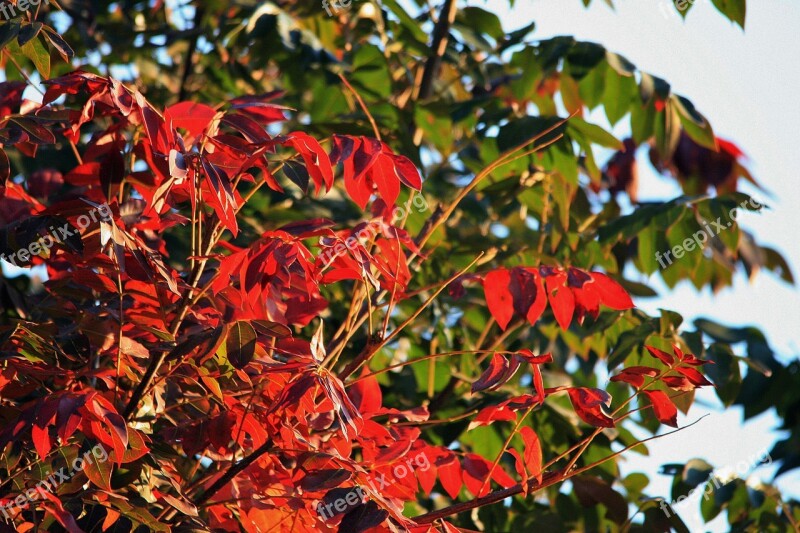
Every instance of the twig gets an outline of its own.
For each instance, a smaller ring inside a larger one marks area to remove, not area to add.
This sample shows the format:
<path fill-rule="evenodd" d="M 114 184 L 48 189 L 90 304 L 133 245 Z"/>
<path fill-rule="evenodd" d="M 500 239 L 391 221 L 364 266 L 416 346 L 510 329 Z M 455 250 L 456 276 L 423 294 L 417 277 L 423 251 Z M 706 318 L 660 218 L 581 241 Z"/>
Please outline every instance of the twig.
<path fill-rule="evenodd" d="M 352 86 L 343 75 L 339 72 L 338 76 L 346 86 L 353 94 L 372 126 L 374 134 L 376 139 L 381 140 L 381 136 L 377 124 L 361 96 Z"/>
<path fill-rule="evenodd" d="M 367 348 L 346 366 L 338 376 L 342 381 L 354 372 L 375 353 L 381 348 L 393 340 L 405 327 L 416 319 L 435 299 L 449 284 L 471 268 L 483 255 L 482 251 L 469 265 L 452 276 L 427 299 L 419 309 L 418 309 L 401 324 L 389 335 L 379 343 L 372 346 L 368 345 Z"/>
<path fill-rule="evenodd" d="M 418 524 L 424 524 L 431 523 L 442 518 L 501 501 L 509 497 L 523 492 L 523 484 L 518 484 L 512 487 L 495 491 L 486 496 L 474 499 L 466 502 L 462 502 L 412 518 Z M 541 484 L 536 485 L 535 480 L 527 482 L 529 494 L 551 486 L 568 478 L 590 470 L 610 460 L 635 447 L 650 441 L 670 435 L 688 428 L 699 422 L 703 417 L 685 426 L 663 434 L 655 435 L 632 444 L 608 456 L 586 466 L 575 470 L 570 473 L 562 469 L 557 471 L 545 473 Z"/>

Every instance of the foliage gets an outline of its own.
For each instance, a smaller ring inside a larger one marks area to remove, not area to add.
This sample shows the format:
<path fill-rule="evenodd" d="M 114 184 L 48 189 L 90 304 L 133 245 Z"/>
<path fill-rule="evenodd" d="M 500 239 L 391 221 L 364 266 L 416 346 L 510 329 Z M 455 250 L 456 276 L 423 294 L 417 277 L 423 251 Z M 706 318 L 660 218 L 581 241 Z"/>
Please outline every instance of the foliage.
<path fill-rule="evenodd" d="M 753 328 L 731 329 L 704 318 L 687 327 L 675 311 L 649 317 L 630 298 L 658 296 L 637 274 L 659 273 L 669 287 L 688 279 L 699 289 L 731 286 L 735 272 L 767 268 L 792 283 L 792 275 L 779 252 L 761 245 L 736 223 L 696 252 L 660 270 L 654 252 L 668 250 L 751 197 L 737 190 L 740 177 L 755 184 L 736 145 L 719 137 L 689 100 L 603 46 L 566 37 L 531 41 L 532 25 L 507 33 L 492 12 L 446 0 L 440 9 L 414 11 L 390 0 L 358 3 L 330 18 L 318 4 L 200 2 L 171 10 L 170 5 L 97 2 L 90 8 L 36 9 L 0 26 L 7 79 L 0 87 L 0 214 L 2 251 L 10 255 L 62 227 L 73 235 L 17 263 L 46 269 L 43 286 L 30 277 L 0 278 L 3 312 L 0 333 L 0 492 L 11 501 L 100 444 L 108 453 L 13 514 L 13 527 L 78 530 L 341 530 L 571 529 L 643 531 L 686 530 L 679 517 L 658 508 L 665 495 L 647 495 L 645 475 L 619 473 L 622 453 L 647 453 L 640 429 L 655 433 L 690 408 L 696 388 L 713 384 L 724 405 L 742 404 L 748 418 L 775 406 L 792 434 L 771 452 L 784 472 L 799 465 L 797 408 L 798 365 L 781 366 L 762 334 Z M 717 489 L 701 509 L 707 520 L 725 511 L 732 528 L 788 531 L 800 521 L 800 509 L 770 486 L 752 490 L 737 479 Z M 676 179 L 686 194 L 664 202 L 637 203 L 636 150 L 647 144 L 654 167 Z M 692 462 L 671 467 L 674 499 L 707 481 Z M 632 136 L 622 142 L 588 118 L 597 107 L 613 125 L 627 118 Z M 729 18 L 744 27 L 744 0 L 714 3 Z M 44 81 L 41 105 L 21 98 L 33 75 Z"/>

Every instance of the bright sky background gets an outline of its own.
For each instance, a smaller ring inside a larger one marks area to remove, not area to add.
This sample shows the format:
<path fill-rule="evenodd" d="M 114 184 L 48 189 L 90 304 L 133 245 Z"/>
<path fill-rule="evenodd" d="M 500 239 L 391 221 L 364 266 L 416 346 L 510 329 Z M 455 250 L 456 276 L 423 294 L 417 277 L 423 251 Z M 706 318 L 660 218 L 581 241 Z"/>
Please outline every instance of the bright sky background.
<path fill-rule="evenodd" d="M 688 97 L 711 122 L 718 136 L 736 141 L 750 158 L 749 168 L 772 197 L 752 188 L 744 190 L 773 209 L 762 215 L 748 214 L 739 217 L 743 227 L 754 233 L 759 243 L 775 247 L 787 258 L 797 278 L 800 273 L 800 244 L 795 216 L 800 204 L 800 150 L 800 107 L 797 96 L 800 80 L 797 59 L 800 55 L 800 4 L 783 0 L 750 0 L 744 32 L 715 10 L 709 0 L 697 0 L 685 22 L 674 12 L 666 0 L 615 0 L 615 11 L 599 0 L 586 10 L 579 0 L 517 0 L 511 10 L 506 0 L 471 2 L 500 14 L 506 31 L 516 29 L 535 19 L 537 27 L 532 37 L 542 39 L 558 35 L 574 35 L 577 39 L 597 42 L 625 56 L 640 69 L 668 80 L 676 92 Z M 783 362 L 799 356 L 800 292 L 767 273 L 762 273 L 751 283 L 741 275 L 732 288 L 715 295 L 706 292 L 699 294 L 686 282 L 669 294 L 657 275 L 641 280 L 650 283 L 665 296 L 656 300 L 640 299 L 636 304 L 654 314 L 658 306 L 679 311 L 688 322 L 702 315 L 731 326 L 755 325 L 763 330 Z M 698 395 L 700 402 L 678 421 L 684 425 L 707 413 L 711 414 L 690 429 L 649 444 L 650 457 L 630 456 L 630 471 L 643 470 L 651 476 L 651 494 L 669 495 L 670 478 L 655 473 L 661 464 L 702 457 L 715 466 L 734 468 L 769 449 L 776 438 L 777 417 L 768 413 L 743 425 L 739 408 L 721 414 L 714 393 Z M 676 183 L 654 175 L 648 162 L 640 164 L 640 194 L 644 200 L 673 198 L 681 193 Z M 707 526 L 692 516 L 699 505 L 677 508 L 692 531 L 728 531 L 726 520 L 719 518 Z M 795 471 L 778 479 L 777 484 L 785 493 L 800 498 L 800 473 Z M 758 468 L 755 477 L 769 480 L 775 468 Z M 625 136 L 627 124 L 614 132 Z"/>

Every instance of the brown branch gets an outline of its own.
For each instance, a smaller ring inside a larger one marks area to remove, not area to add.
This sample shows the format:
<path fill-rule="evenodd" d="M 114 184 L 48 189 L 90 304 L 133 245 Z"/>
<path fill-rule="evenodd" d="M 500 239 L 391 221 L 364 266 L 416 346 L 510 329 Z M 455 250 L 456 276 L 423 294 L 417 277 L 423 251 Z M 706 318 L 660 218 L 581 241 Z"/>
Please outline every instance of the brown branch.
<path fill-rule="evenodd" d="M 431 45 L 431 50 L 424 67 L 422 77 L 417 95 L 417 99 L 428 99 L 432 94 L 434 81 L 440 69 L 441 61 L 447 46 L 450 27 L 454 21 L 457 10 L 456 0 L 445 0 L 439 18 L 436 22 L 433 32 L 433 37 Z"/>
<path fill-rule="evenodd" d="M 260 457 L 272 449 L 272 440 L 268 440 L 249 455 L 233 465 L 207 489 L 198 497 L 193 499 L 194 505 L 199 507 L 206 503 L 210 498 L 220 490 L 237 475 L 253 463 Z"/>
<path fill-rule="evenodd" d="M 184 68 L 181 78 L 178 101 L 185 101 L 187 94 L 187 90 L 186 85 L 193 70 L 193 56 L 197 48 L 198 42 L 201 32 L 199 31 L 194 34 L 193 38 L 189 41 L 189 45 L 184 62 Z M 204 14 L 204 10 L 202 4 L 195 7 L 195 14 L 193 24 L 193 30 L 199 29 Z"/>

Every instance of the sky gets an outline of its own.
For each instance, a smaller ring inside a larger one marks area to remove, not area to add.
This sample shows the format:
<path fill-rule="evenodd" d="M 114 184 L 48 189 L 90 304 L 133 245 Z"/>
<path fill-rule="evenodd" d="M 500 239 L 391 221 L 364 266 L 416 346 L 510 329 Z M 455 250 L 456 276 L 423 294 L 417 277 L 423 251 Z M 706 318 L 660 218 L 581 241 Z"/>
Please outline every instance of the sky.
<path fill-rule="evenodd" d="M 572 35 L 580 40 L 593 41 L 623 55 L 641 69 L 669 81 L 674 91 L 689 98 L 711 122 L 717 135 L 737 142 L 748 156 L 748 167 L 767 193 L 747 186 L 741 189 L 772 208 L 763 214 L 743 214 L 738 221 L 762 244 L 778 249 L 787 259 L 796 277 L 800 274 L 800 244 L 795 216 L 800 200 L 800 150 L 800 110 L 796 94 L 800 81 L 796 58 L 800 57 L 800 39 L 796 36 L 800 21 L 800 4 L 786 0 L 749 1 L 745 32 L 718 13 L 709 0 L 697 0 L 684 22 L 666 0 L 615 0 L 614 11 L 601 0 L 595 0 L 590 8 L 584 8 L 580 0 L 517 0 L 511 9 L 507 0 L 470 2 L 499 14 L 506 30 L 518 29 L 533 20 L 538 24 L 532 38 L 543 39 L 559 35 Z M 662 295 L 657 299 L 639 299 L 636 304 L 653 315 L 659 306 L 680 312 L 687 322 L 703 315 L 729 326 L 754 325 L 762 329 L 784 363 L 800 355 L 800 291 L 763 271 L 751 282 L 743 276 L 736 277 L 734 286 L 716 294 L 698 293 L 688 281 L 669 291 L 656 274 L 639 280 L 652 285 Z M 770 412 L 744 423 L 740 408 L 722 412 L 714 392 L 702 392 L 687 416 L 679 416 L 681 426 L 708 415 L 693 427 L 648 444 L 650 457 L 630 456 L 626 471 L 644 471 L 651 477 L 650 494 L 669 495 L 670 477 L 657 474 L 659 465 L 699 457 L 722 469 L 743 470 L 766 452 L 780 434 L 774 430 L 780 421 Z M 646 161 L 640 166 L 640 195 L 642 200 L 666 200 L 682 194 L 674 182 L 655 175 Z M 677 509 L 692 531 L 728 531 L 727 523 L 721 517 L 706 526 L 696 516 L 697 502 Z M 779 477 L 776 484 L 787 494 L 800 499 L 800 472 Z M 757 468 L 752 478 L 770 481 L 775 467 Z M 623 124 L 613 132 L 624 137 L 627 127 Z"/>

